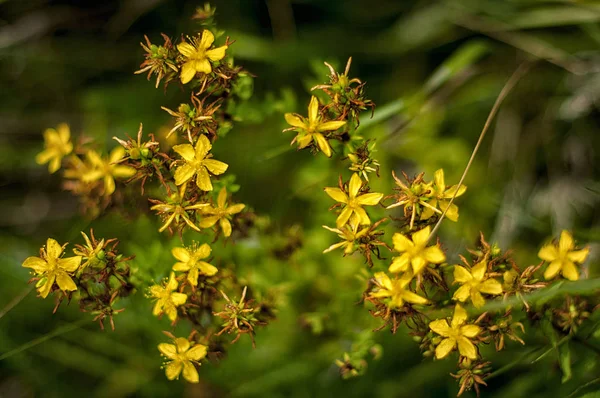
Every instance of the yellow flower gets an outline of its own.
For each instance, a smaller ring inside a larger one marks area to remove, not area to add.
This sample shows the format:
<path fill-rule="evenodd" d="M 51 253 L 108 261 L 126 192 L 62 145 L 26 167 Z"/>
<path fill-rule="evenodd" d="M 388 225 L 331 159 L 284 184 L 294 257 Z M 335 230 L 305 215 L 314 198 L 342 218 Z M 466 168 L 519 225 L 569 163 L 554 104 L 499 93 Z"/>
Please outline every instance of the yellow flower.
<path fill-rule="evenodd" d="M 70 130 L 67 124 L 62 123 L 55 129 L 50 128 L 45 130 L 44 134 L 45 148 L 43 151 L 36 156 L 36 163 L 41 164 L 49 163 L 48 168 L 50 173 L 54 173 L 60 168 L 61 162 L 63 157 L 71 153 L 73 149 L 73 145 L 70 140 Z"/>
<path fill-rule="evenodd" d="M 153 315 L 158 316 L 165 313 L 172 322 L 177 318 L 177 307 L 184 304 L 187 300 L 187 294 L 176 292 L 178 286 L 178 282 L 175 278 L 175 274 L 171 272 L 169 280 L 164 286 L 158 285 L 154 285 L 149 288 L 150 295 L 157 300 L 153 310 Z"/>
<path fill-rule="evenodd" d="M 360 239 L 366 235 L 369 231 L 369 227 L 363 227 L 360 231 L 358 230 L 359 224 L 350 222 L 344 226 L 338 229 L 336 228 L 331 228 L 327 226 L 323 225 L 323 229 L 324 228 L 332 232 L 337 233 L 342 240 L 341 242 L 332 245 L 328 248 L 323 251 L 323 253 L 327 253 L 341 247 L 344 247 L 344 255 L 350 254 L 354 252 L 355 248 L 354 242 Z"/>
<path fill-rule="evenodd" d="M 462 285 L 453 295 L 453 299 L 464 303 L 470 297 L 473 304 L 477 309 L 481 307 L 486 303 L 481 293 L 496 295 L 502 294 L 502 286 L 500 282 L 492 278 L 486 278 L 487 265 L 487 261 L 484 260 L 473 267 L 470 272 L 465 268 L 459 265 L 454 265 L 454 280 Z"/>
<path fill-rule="evenodd" d="M 437 264 L 443 263 L 446 259 L 444 253 L 438 245 L 426 247 L 428 238 L 430 234 L 430 227 L 428 226 L 412 234 L 412 240 L 400 233 L 393 234 L 393 242 L 395 250 L 403 254 L 399 257 L 395 257 L 388 270 L 393 273 L 408 271 L 410 265 L 414 276 L 418 274 L 430 263 Z"/>
<path fill-rule="evenodd" d="M 412 292 L 407 287 L 413 277 L 409 274 L 405 274 L 398 279 L 391 280 L 384 272 L 377 272 L 374 276 L 375 282 L 379 289 L 370 293 L 370 297 L 379 298 L 390 298 L 388 305 L 391 308 L 402 308 L 405 302 L 424 305 L 430 302 L 426 299 Z"/>
<path fill-rule="evenodd" d="M 159 232 L 162 232 L 170 226 L 174 220 L 176 225 L 179 225 L 182 219 L 189 227 L 199 232 L 200 232 L 200 228 L 193 223 L 188 212 L 196 211 L 210 205 L 206 203 L 200 203 L 191 205 L 189 201 L 184 200 L 185 193 L 187 184 L 183 184 L 179 189 L 178 193 L 176 192 L 171 195 L 166 202 L 162 203 L 155 200 L 149 200 L 154 203 L 157 203 L 149 209 L 156 211 L 165 218 L 164 224 L 159 228 Z"/>
<path fill-rule="evenodd" d="M 538 254 L 539 258 L 550 263 L 544 274 L 545 279 L 552 279 L 557 276 L 559 272 L 567 279 L 574 281 L 579 279 L 579 272 L 575 264 L 577 263 L 582 264 L 586 259 L 589 253 L 589 247 L 579 250 L 575 250 L 575 245 L 571 234 L 567 231 L 563 229 L 557 246 L 550 243 L 542 247 Z"/>
<path fill-rule="evenodd" d="M 209 171 L 214 175 L 221 175 L 227 170 L 228 166 L 226 163 L 217 160 L 211 159 L 212 154 L 208 154 L 212 147 L 209 140 L 205 135 L 201 135 L 196 144 L 195 148 L 188 144 L 175 145 L 172 149 L 176 152 L 184 159 L 184 164 L 178 167 L 175 171 L 174 175 L 176 185 L 181 185 L 192 179 L 196 174 L 196 183 L 199 188 L 204 191 L 211 191 L 213 188 L 210 179 Z"/>
<path fill-rule="evenodd" d="M 201 260 L 209 257 L 211 253 L 211 249 L 209 245 L 205 243 L 198 247 L 195 245 L 188 249 L 184 248 L 178 247 L 172 249 L 172 254 L 178 261 L 173 267 L 173 271 L 181 271 L 188 272 L 188 280 L 192 286 L 197 286 L 198 282 L 198 278 L 200 274 L 208 276 L 211 276 L 217 273 L 217 268 L 210 264 Z"/>
<path fill-rule="evenodd" d="M 306 147 L 313 141 L 328 158 L 332 156 L 331 148 L 327 140 L 322 133 L 326 131 L 333 131 L 345 125 L 346 121 L 330 121 L 322 122 L 319 113 L 319 106 L 318 99 L 312 95 L 308 110 L 308 119 L 292 113 L 286 113 L 284 116 L 287 123 L 294 127 L 290 129 L 300 129 L 299 133 L 291 143 L 298 142 L 298 148 L 302 149 Z"/>
<path fill-rule="evenodd" d="M 245 204 L 235 204 L 227 207 L 227 194 L 226 187 L 223 187 L 220 191 L 217 200 L 217 207 L 209 206 L 202 210 L 202 213 L 210 215 L 206 217 L 203 217 L 199 223 L 200 228 L 208 228 L 213 226 L 218 221 L 225 237 L 229 237 L 231 235 L 232 229 L 230 221 L 231 216 L 240 212 L 245 208 Z"/>
<path fill-rule="evenodd" d="M 46 298 L 50 292 L 55 281 L 62 291 L 76 291 L 77 287 L 70 275 L 76 271 L 81 263 L 82 258 L 79 256 L 64 258 L 60 258 L 64 248 L 54 239 L 48 237 L 46 247 L 41 249 L 41 257 L 29 257 L 23 262 L 22 267 L 30 268 L 41 278 L 36 286 L 41 297 Z"/>
<path fill-rule="evenodd" d="M 329 187 L 325 188 L 325 192 L 333 199 L 345 205 L 338 217 L 336 221 L 336 225 L 338 229 L 344 226 L 353 215 L 352 224 L 370 225 L 371 221 L 362 206 L 372 206 L 378 204 L 383 196 L 383 193 L 370 193 L 358 195 L 362 182 L 358 174 L 354 173 L 350 180 L 347 194 L 339 188 L 335 188 Z"/>
<path fill-rule="evenodd" d="M 434 183 L 431 189 L 431 198 L 427 203 L 432 207 L 426 206 L 421 215 L 421 220 L 426 220 L 433 216 L 435 211 L 436 207 L 441 210 L 440 214 L 448 208 L 446 212 L 446 216 L 449 220 L 457 222 L 459 216 L 458 212 L 458 208 L 453 202 L 448 209 L 449 202 L 454 196 L 456 191 L 456 198 L 464 194 L 467 188 L 465 185 L 461 185 L 457 192 L 457 185 L 446 187 L 444 179 L 444 173 L 443 169 L 438 169 L 434 175 Z"/>
<path fill-rule="evenodd" d="M 88 151 L 86 154 L 87 159 L 92 167 L 89 171 L 85 172 L 82 176 L 82 182 L 92 182 L 104 178 L 104 195 L 108 196 L 115 192 L 115 178 L 128 178 L 132 176 L 136 173 L 135 169 L 131 167 L 117 164 L 122 160 L 125 155 L 125 149 L 120 146 L 113 148 L 106 160 L 102 159 L 96 151 L 92 150 Z"/>
<path fill-rule="evenodd" d="M 91 264 L 95 264 L 99 261 L 98 257 L 103 250 L 105 244 L 105 240 L 96 241 L 92 230 L 91 234 L 92 238 L 91 240 L 84 232 L 80 232 L 84 239 L 86 243 L 85 245 L 76 245 L 76 247 L 73 251 L 75 255 L 81 256 L 82 260 L 86 260 L 80 267 L 83 271 L 86 267 Z"/>
<path fill-rule="evenodd" d="M 178 50 L 186 59 L 186 62 L 182 65 L 180 77 L 182 83 L 185 84 L 192 80 L 196 73 L 203 73 L 208 74 L 212 72 L 211 61 L 218 61 L 224 58 L 226 50 L 229 46 L 225 45 L 217 48 L 209 49 L 212 45 L 215 39 L 213 33 L 208 30 L 204 30 L 201 36 L 200 40 L 195 39 L 191 39 L 191 44 L 184 41 L 176 46 Z"/>
<path fill-rule="evenodd" d="M 194 364 L 200 365 L 199 361 L 207 355 L 207 346 L 200 344 L 196 344 L 192 346 L 188 340 L 184 338 L 177 338 L 173 340 L 175 344 L 162 343 L 158 345 L 158 349 L 167 360 L 165 363 L 165 370 L 167 378 L 170 380 L 178 379 L 181 372 L 183 371 L 183 377 L 190 383 L 199 383 L 199 376 Z"/>
<path fill-rule="evenodd" d="M 434 332 L 445 338 L 440 342 L 436 348 L 435 355 L 437 359 L 441 359 L 445 357 L 458 346 L 458 350 L 461 356 L 471 359 L 476 359 L 478 355 L 476 348 L 470 339 L 478 336 L 481 331 L 479 326 L 471 324 L 465 324 L 467 317 L 466 312 L 458 303 L 455 308 L 453 317 L 450 324 L 445 320 L 438 320 L 432 321 L 429 325 L 430 329 Z"/>

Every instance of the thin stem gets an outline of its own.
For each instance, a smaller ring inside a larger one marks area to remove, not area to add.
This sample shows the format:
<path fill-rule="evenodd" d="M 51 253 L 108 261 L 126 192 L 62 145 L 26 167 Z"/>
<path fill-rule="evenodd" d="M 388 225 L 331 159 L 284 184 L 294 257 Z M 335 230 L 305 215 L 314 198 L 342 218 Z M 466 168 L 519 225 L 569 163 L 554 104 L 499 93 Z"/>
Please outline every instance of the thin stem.
<path fill-rule="evenodd" d="M 487 132 L 503 101 L 523 75 L 529 70 L 532 64 L 531 62 L 526 61 L 518 67 L 506 83 L 497 98 L 489 114 L 468 162 L 451 199 L 435 225 L 428 238 L 427 241 L 429 241 L 434 237 L 442 222 L 448 210 L 452 204 L 471 167 L 475 157 Z"/>
<path fill-rule="evenodd" d="M 21 293 L 14 298 L 1 310 L 0 311 L 0 319 L 4 316 L 17 305 L 33 290 L 34 286 L 32 285 L 27 287 L 21 292 Z"/>

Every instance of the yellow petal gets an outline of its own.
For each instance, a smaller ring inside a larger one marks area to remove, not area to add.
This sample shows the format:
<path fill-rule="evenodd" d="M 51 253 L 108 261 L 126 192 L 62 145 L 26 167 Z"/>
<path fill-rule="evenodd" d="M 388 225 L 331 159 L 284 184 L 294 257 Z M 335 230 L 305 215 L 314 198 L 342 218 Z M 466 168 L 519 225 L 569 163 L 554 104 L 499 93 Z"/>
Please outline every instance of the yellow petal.
<path fill-rule="evenodd" d="M 46 298 L 50 292 L 53 286 L 55 280 L 55 276 L 56 275 L 52 274 L 47 277 L 46 283 L 38 288 L 39 293 L 42 298 Z"/>
<path fill-rule="evenodd" d="M 345 241 L 343 241 L 332 245 L 323 251 L 324 255 L 326 253 L 328 253 L 338 248 L 346 245 L 348 243 Z"/>
<path fill-rule="evenodd" d="M 480 262 L 473 267 L 471 271 L 472 275 L 475 280 L 479 281 L 483 280 L 484 277 L 487 270 L 487 260 L 486 262 L 485 260 Z"/>
<path fill-rule="evenodd" d="M 174 175 L 176 185 L 180 185 L 184 184 L 190 180 L 196 173 L 196 169 L 189 164 L 185 164 L 176 168 Z"/>
<path fill-rule="evenodd" d="M 312 141 L 312 136 L 313 135 L 309 134 L 302 136 L 301 137 L 300 134 L 296 137 L 296 141 L 299 149 L 302 149 L 308 146 Z"/>
<path fill-rule="evenodd" d="M 567 256 L 569 260 L 570 260 L 576 263 L 580 263 L 580 264 L 584 263 L 586 259 L 589 254 L 590 248 L 586 248 L 581 250 L 569 252 Z"/>
<path fill-rule="evenodd" d="M 306 126 L 300 117 L 292 113 L 285 113 L 284 117 L 287 123 L 294 127 L 305 129 L 306 129 Z"/>
<path fill-rule="evenodd" d="M 77 290 L 77 286 L 76 285 L 69 275 L 65 272 L 59 272 L 56 277 L 56 281 L 60 289 L 64 291 L 73 291 Z"/>
<path fill-rule="evenodd" d="M 459 326 L 460 325 L 464 324 L 467 319 L 467 314 L 463 307 L 462 307 L 458 304 L 456 304 L 452 320 L 450 325 L 454 328 Z"/>
<path fill-rule="evenodd" d="M 198 383 L 199 381 L 199 376 L 197 371 L 194 365 L 189 361 L 184 361 L 183 364 L 183 376 L 185 380 L 191 383 Z"/>
<path fill-rule="evenodd" d="M 184 248 L 178 247 L 176 247 L 171 250 L 173 257 L 182 262 L 188 262 L 190 258 L 190 254 L 188 250 Z"/>
<path fill-rule="evenodd" d="M 453 339 L 445 339 L 440 342 L 436 348 L 435 353 L 436 359 L 441 359 L 445 357 L 454 349 L 456 345 L 456 341 Z"/>
<path fill-rule="evenodd" d="M 236 214 L 242 211 L 245 207 L 245 205 L 243 204 L 236 204 L 227 208 L 227 213 L 231 215 Z"/>
<path fill-rule="evenodd" d="M 336 220 L 336 226 L 339 228 L 343 227 L 348 221 L 353 212 L 347 205 L 341 212 Z"/>
<path fill-rule="evenodd" d="M 439 264 L 443 263 L 446 259 L 444 252 L 440 249 L 440 247 L 436 245 L 437 246 L 432 246 L 428 247 L 423 250 L 423 256 L 427 262 L 435 264 Z"/>
<path fill-rule="evenodd" d="M 73 256 L 75 257 L 61 258 L 58 262 L 58 267 L 68 272 L 75 272 L 81 264 L 82 258 L 81 256 Z"/>
<path fill-rule="evenodd" d="M 195 64 L 193 61 L 189 61 L 182 65 L 180 76 L 180 79 L 182 83 L 182 84 L 186 84 L 190 82 L 194 77 L 196 74 Z"/>
<path fill-rule="evenodd" d="M 494 295 L 497 295 L 502 294 L 502 286 L 500 282 L 494 279 L 487 279 L 480 285 L 479 290 L 483 293 Z"/>
<path fill-rule="evenodd" d="M 206 258 L 211 255 L 212 249 L 206 242 L 199 247 L 195 253 L 198 257 L 196 258 L 202 259 Z"/>
<path fill-rule="evenodd" d="M 177 306 L 183 305 L 187 300 L 187 295 L 183 293 L 173 292 L 171 295 L 171 299 L 174 305 Z"/>
<path fill-rule="evenodd" d="M 356 197 L 358 203 L 361 205 L 368 205 L 372 206 L 378 204 L 382 197 L 383 197 L 383 193 L 369 193 L 358 196 L 357 199 Z"/>
<path fill-rule="evenodd" d="M 188 280 L 192 286 L 197 286 L 198 282 L 199 273 L 198 268 L 196 268 L 194 267 L 189 270 L 187 277 Z"/>
<path fill-rule="evenodd" d="M 410 256 L 407 252 L 402 255 L 394 258 L 389 268 L 389 272 L 396 273 L 402 272 L 408 270 L 408 266 L 410 262 Z"/>
<path fill-rule="evenodd" d="M 568 260 L 565 260 L 562 267 L 562 275 L 567 279 L 573 281 L 575 281 L 579 279 L 579 273 L 577 268 L 572 261 Z"/>
<path fill-rule="evenodd" d="M 466 337 L 471 338 L 478 336 L 481 331 L 480 327 L 476 325 L 465 325 L 460 328 L 460 330 L 461 334 Z"/>
<path fill-rule="evenodd" d="M 48 169 L 49 169 L 49 173 L 52 174 L 59 170 L 61 166 L 61 158 L 62 157 L 58 156 L 56 157 L 55 157 L 50 161 Z"/>
<path fill-rule="evenodd" d="M 415 275 L 420 274 L 427 264 L 427 261 L 420 255 L 411 258 L 411 264 L 413 272 Z"/>
<path fill-rule="evenodd" d="M 545 271 L 544 273 L 544 277 L 546 280 L 551 279 L 553 279 L 560 271 L 562 267 L 562 261 L 560 260 L 555 260 L 550 263 L 548 267 Z"/>
<path fill-rule="evenodd" d="M 173 265 L 172 270 L 176 271 L 180 271 L 180 272 L 184 271 L 188 271 L 190 268 L 190 267 L 189 263 L 185 262 L 178 262 Z"/>
<path fill-rule="evenodd" d="M 200 49 L 206 50 L 207 49 L 212 45 L 214 41 L 214 37 L 213 33 L 209 30 L 205 29 L 202 33 L 201 41 L 200 42 L 198 46 L 199 50 Z"/>
<path fill-rule="evenodd" d="M 207 352 L 207 346 L 200 344 L 196 344 L 190 349 L 186 352 L 186 357 L 190 360 L 198 361 L 206 356 Z"/>
<path fill-rule="evenodd" d="M 165 302 L 163 299 L 159 299 L 155 304 L 155 305 L 153 308 L 153 315 L 155 316 L 159 316 L 163 311 L 163 309 Z"/>
<path fill-rule="evenodd" d="M 436 333 L 444 337 L 446 337 L 450 335 L 451 330 L 446 320 L 435 320 L 429 323 L 429 328 Z"/>
<path fill-rule="evenodd" d="M 313 133 L 313 138 L 316 142 L 321 151 L 328 157 L 332 157 L 332 151 L 330 146 L 328 142 L 322 134 L 318 133 Z"/>
<path fill-rule="evenodd" d="M 201 135 L 198 139 L 198 140 L 195 147 L 195 158 L 198 160 L 204 159 L 212 147 L 212 145 L 210 141 L 205 135 Z"/>
<path fill-rule="evenodd" d="M 480 308 L 485 305 L 485 300 L 479 291 L 475 290 L 476 289 L 471 289 L 471 300 L 475 308 Z"/>
<path fill-rule="evenodd" d="M 559 244 L 559 252 L 562 253 L 566 253 L 574 248 L 574 244 L 572 236 L 567 230 L 563 230 L 560 237 Z"/>
<path fill-rule="evenodd" d="M 36 163 L 40 165 L 44 164 L 50 161 L 53 157 L 57 156 L 57 155 L 56 151 L 47 149 L 43 151 L 36 155 Z"/>
<path fill-rule="evenodd" d="M 217 160 L 211 159 L 206 159 L 201 163 L 214 175 L 220 175 L 224 173 L 228 168 L 228 164 L 225 163 Z"/>
<path fill-rule="evenodd" d="M 190 343 L 188 339 L 180 337 L 175 339 L 175 343 L 176 347 L 178 353 L 181 354 L 185 353 L 190 347 Z"/>
<path fill-rule="evenodd" d="M 196 71 L 202 73 L 208 74 L 212 72 L 212 68 L 210 63 L 208 59 L 204 58 L 205 59 L 196 60 L 194 61 L 193 66 L 195 70 Z"/>
<path fill-rule="evenodd" d="M 413 240 L 415 246 L 425 246 L 426 243 L 430 234 L 430 227 L 428 226 L 412 234 L 412 242 Z"/>
<path fill-rule="evenodd" d="M 327 188 L 324 188 L 325 192 L 333 199 L 338 202 L 345 203 L 347 203 L 348 199 L 347 196 L 341 189 L 337 188 L 325 187 Z"/>
<path fill-rule="evenodd" d="M 183 42 L 177 45 L 177 47 L 178 51 L 183 55 L 188 58 L 192 57 L 196 52 L 196 49 L 190 44 L 186 42 Z"/>
<path fill-rule="evenodd" d="M 63 250 L 61 246 L 59 245 L 57 241 L 51 238 L 47 238 L 46 248 L 47 258 L 57 259 L 61 254 Z"/>
<path fill-rule="evenodd" d="M 401 292 L 401 296 L 404 300 L 410 303 L 417 304 L 426 304 L 430 301 L 410 291 L 406 290 L 405 290 Z"/>
<path fill-rule="evenodd" d="M 444 192 L 445 190 L 444 172 L 443 169 L 438 169 L 434 174 L 434 181 L 440 192 Z"/>
<path fill-rule="evenodd" d="M 319 104 L 318 99 L 314 96 L 312 96 L 309 104 L 308 111 L 308 115 L 309 123 L 311 124 L 315 124 L 314 122 L 317 120 L 318 116 L 318 108 Z"/>
<path fill-rule="evenodd" d="M 448 208 L 448 202 L 444 201 L 445 200 L 440 200 L 439 202 L 440 208 L 442 211 L 446 211 L 446 217 L 450 220 L 457 223 L 459 216 L 458 208 L 455 204 L 451 204 Z"/>
<path fill-rule="evenodd" d="M 371 221 L 366 211 L 361 207 L 356 207 L 358 208 L 354 208 L 354 213 L 358 218 L 360 225 L 370 225 Z"/>
<path fill-rule="evenodd" d="M 183 365 L 181 361 L 173 361 L 166 365 L 165 370 L 166 376 L 169 380 L 173 380 L 177 378 L 181 372 L 183 367 Z"/>
<path fill-rule="evenodd" d="M 399 252 L 405 252 L 411 250 L 414 246 L 413 242 L 401 233 L 395 233 L 393 236 L 393 241 L 394 249 Z"/>
<path fill-rule="evenodd" d="M 204 167 L 199 167 L 201 168 L 197 171 L 196 181 L 197 187 L 204 191 L 211 191 L 213 188 L 207 169 Z"/>
<path fill-rule="evenodd" d="M 219 192 L 217 199 L 217 206 L 220 208 L 225 208 L 227 199 L 227 191 L 225 186 L 223 186 L 221 190 Z"/>
<path fill-rule="evenodd" d="M 110 175 L 106 175 L 104 178 L 104 194 L 105 196 L 109 196 L 113 194 L 116 188 L 114 178 Z"/>
<path fill-rule="evenodd" d="M 132 167 L 121 165 L 116 165 L 112 167 L 111 171 L 113 176 L 117 178 L 123 179 L 131 177 L 136 173 L 136 170 Z"/>
<path fill-rule="evenodd" d="M 218 61 L 224 58 L 228 46 L 224 45 L 226 46 L 223 46 L 206 51 L 206 56 L 212 61 Z"/>
<path fill-rule="evenodd" d="M 476 359 L 477 357 L 477 350 L 476 348 L 470 340 L 465 337 L 461 336 L 457 338 L 458 348 L 459 352 L 461 355 L 470 359 Z"/>
<path fill-rule="evenodd" d="M 540 249 L 538 253 L 538 257 L 543 260 L 545 261 L 549 261 L 550 262 L 556 260 L 558 256 L 558 254 L 557 250 L 555 246 L 551 244 L 547 244 Z"/>
<path fill-rule="evenodd" d="M 23 267 L 30 268 L 34 270 L 37 274 L 40 274 L 48 270 L 48 263 L 42 259 L 38 257 L 28 257 L 22 264 Z"/>
<path fill-rule="evenodd" d="M 346 124 L 346 121 L 330 121 L 322 123 L 321 123 L 316 127 L 316 131 L 320 132 L 329 131 L 333 131 L 338 129 Z"/>
<path fill-rule="evenodd" d="M 465 268 L 459 265 L 455 265 L 454 268 L 454 279 L 456 282 L 463 283 L 471 281 L 473 278 L 470 272 Z M 463 302 L 465 301 L 463 300 L 459 300 Z"/>
<path fill-rule="evenodd" d="M 222 230 L 225 237 L 229 237 L 231 235 L 232 231 L 231 223 L 230 223 L 228 219 L 224 218 L 221 218 L 220 221 L 220 226 Z"/>
<path fill-rule="evenodd" d="M 211 227 L 219 220 L 220 216 L 208 216 L 210 217 L 205 217 L 201 219 L 198 225 L 202 228 L 207 228 Z"/>
<path fill-rule="evenodd" d="M 125 148 L 121 146 L 116 146 L 110 153 L 108 159 L 108 163 L 111 164 L 117 163 L 119 161 L 125 156 Z"/>
<path fill-rule="evenodd" d="M 202 261 L 200 262 L 199 263 L 199 268 L 203 275 L 210 276 L 215 275 L 218 271 L 218 269 L 214 266 L 206 262 Z"/>
<path fill-rule="evenodd" d="M 195 152 L 193 147 L 189 144 L 179 144 L 181 145 L 176 145 L 171 148 L 177 153 L 184 159 L 189 162 L 195 160 Z"/>
<path fill-rule="evenodd" d="M 171 271 L 169 279 L 167 283 L 166 288 L 169 291 L 173 291 L 177 289 L 179 285 L 174 273 L 172 272 Z"/>
<path fill-rule="evenodd" d="M 158 350 L 165 356 L 170 359 L 174 359 L 177 353 L 176 345 L 164 343 L 160 343 L 158 346 Z"/>
<path fill-rule="evenodd" d="M 57 130 L 60 141 L 64 144 L 64 143 L 68 143 L 70 139 L 70 130 L 69 125 L 65 123 L 62 123 L 57 126 Z"/>
<path fill-rule="evenodd" d="M 362 181 L 358 173 L 354 173 L 351 178 L 349 183 L 348 192 L 348 196 L 351 198 L 355 198 L 357 195 L 362 185 Z"/>
<path fill-rule="evenodd" d="M 460 286 L 454 294 L 452 298 L 457 301 L 464 302 L 469 298 L 470 294 L 471 287 L 467 284 Z"/>

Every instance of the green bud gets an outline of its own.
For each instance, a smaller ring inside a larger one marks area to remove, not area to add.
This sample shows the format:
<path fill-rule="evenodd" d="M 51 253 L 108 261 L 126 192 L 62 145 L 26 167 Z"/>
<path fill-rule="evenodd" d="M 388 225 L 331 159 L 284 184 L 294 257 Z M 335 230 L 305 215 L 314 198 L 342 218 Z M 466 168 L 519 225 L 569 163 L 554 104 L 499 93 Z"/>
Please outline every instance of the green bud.
<path fill-rule="evenodd" d="M 417 343 L 423 342 L 422 341 L 422 337 L 418 336 L 412 336 L 412 340 Z"/>
<path fill-rule="evenodd" d="M 423 357 L 431 357 L 433 354 L 433 352 L 429 350 L 422 353 Z"/>
<path fill-rule="evenodd" d="M 142 155 L 145 159 L 146 158 L 150 157 L 151 153 L 149 149 L 147 148 L 142 148 L 140 152 L 141 152 L 141 157 Z"/>
<path fill-rule="evenodd" d="M 104 250 L 100 250 L 96 256 L 98 259 L 103 260 L 104 260 L 106 255 Z"/>
<path fill-rule="evenodd" d="M 140 150 L 137 148 L 131 148 L 129 151 L 129 155 L 131 159 L 135 160 L 139 160 L 140 158 Z"/>

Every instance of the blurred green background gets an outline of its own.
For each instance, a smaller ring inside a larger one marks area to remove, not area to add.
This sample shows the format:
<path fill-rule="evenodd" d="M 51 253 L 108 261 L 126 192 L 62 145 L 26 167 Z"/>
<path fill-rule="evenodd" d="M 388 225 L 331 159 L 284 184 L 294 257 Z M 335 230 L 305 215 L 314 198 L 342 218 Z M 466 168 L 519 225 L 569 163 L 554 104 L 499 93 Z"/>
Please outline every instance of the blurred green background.
<path fill-rule="evenodd" d="M 338 173 L 349 176 L 343 162 L 287 149 L 294 134 L 282 134 L 284 112 L 306 113 L 310 87 L 327 81 L 326 60 L 342 70 L 349 56 L 354 57 L 350 75 L 367 82 L 367 94 L 377 105 L 374 118 L 364 115 L 360 131 L 367 137 L 376 138 L 382 177 L 373 181 L 374 190 L 391 193 L 391 171 L 432 175 L 437 168 L 445 168 L 447 184 L 457 183 L 494 101 L 507 79 L 522 62 L 536 61 L 504 103 L 465 182 L 469 190 L 459 200 L 460 222 L 443 224 L 440 235 L 452 262 L 474 245 L 480 230 L 503 248 L 512 248 L 522 267 L 536 263 L 539 244 L 564 228 L 573 229 L 576 240 L 593 244 L 588 274 L 597 275 L 600 234 L 600 5 L 595 2 L 550 0 L 459 0 L 437 1 L 387 0 L 216 0 L 218 26 L 237 42 L 230 48 L 237 62 L 255 75 L 253 99 L 239 104 L 237 125 L 214 149 L 215 157 L 229 163 L 240 189 L 235 198 L 269 218 L 278 237 L 215 247 L 215 254 L 251 284 L 280 289 L 278 319 L 258 332 L 256 350 L 245 337 L 230 348 L 224 361 L 202 365 L 199 386 L 166 380 L 155 344 L 164 340 L 160 330 L 171 330 L 167 320 L 151 317 L 151 303 L 140 291 L 122 304 L 127 310 L 116 317 L 116 331 L 103 331 L 73 303 L 52 314 L 53 301 L 36 298 L 21 262 L 37 252 L 47 237 L 78 243 L 79 231 L 93 227 L 97 236 L 121 238 L 121 251 L 138 256 L 131 264 L 159 280 L 173 265 L 169 249 L 179 241 L 158 233 L 156 216 L 112 213 L 92 221 L 79 216 L 77 199 L 60 190 L 60 173 L 50 175 L 33 160 L 43 146 L 42 131 L 61 122 L 69 122 L 73 136 L 83 132 L 111 149 L 113 136 L 134 136 L 141 121 L 147 134 L 171 127 L 172 121 L 161 105 L 174 109 L 188 96 L 175 83 L 165 92 L 134 72 L 143 59 L 139 43 L 145 34 L 159 44 L 161 31 L 172 37 L 195 32 L 196 26 L 189 18 L 201 3 L 188 1 L 134 0 L 78 1 L 0 0 L 0 365 L 0 397 L 253 396 L 284 397 L 447 397 L 455 396 L 459 387 L 447 373 L 455 370 L 455 362 L 423 359 L 403 328 L 394 336 L 385 330 L 372 336 L 383 348 L 382 358 L 371 362 L 365 376 L 343 381 L 334 363 L 364 331 L 380 326 L 358 302 L 365 284 L 357 278 L 365 268 L 360 258 L 341 258 L 340 253 L 320 254 L 336 238 L 320 226 L 334 223 L 335 216 L 325 210 L 332 204 L 321 188 L 336 185 Z M 495 355 L 489 346 L 483 352 L 497 369 L 514 364 L 488 382 L 484 397 L 577 397 L 600 389 L 598 361 L 573 350 L 573 379 L 563 384 L 553 352 L 534 365 L 517 359 L 527 350 L 548 345 L 543 337 L 528 333 L 526 347 L 511 343 L 508 351 Z M 303 246 L 286 261 L 275 261 L 263 253 L 288 243 L 299 238 Z M 190 331 L 179 324 L 176 333 L 183 335 Z"/>

